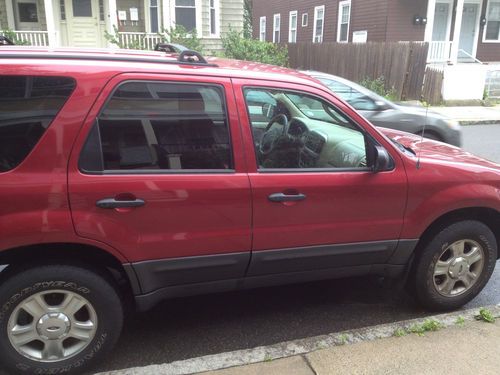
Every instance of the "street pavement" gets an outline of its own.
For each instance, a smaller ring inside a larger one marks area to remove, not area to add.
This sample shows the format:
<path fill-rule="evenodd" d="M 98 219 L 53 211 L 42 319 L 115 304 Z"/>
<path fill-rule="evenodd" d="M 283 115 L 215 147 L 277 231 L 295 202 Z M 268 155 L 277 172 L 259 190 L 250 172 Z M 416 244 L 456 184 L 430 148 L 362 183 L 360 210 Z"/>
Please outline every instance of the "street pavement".
<path fill-rule="evenodd" d="M 127 319 L 122 336 L 115 350 L 96 371 L 106 371 L 168 362 L 248 348 L 308 337 L 426 316 L 430 314 L 420 308 L 404 290 L 382 284 L 375 278 L 357 278 L 260 289 L 248 291 L 193 297 L 165 301 L 149 312 L 135 315 Z M 476 125 L 463 127 L 465 149 L 478 155 L 500 163 L 500 124 L 492 125 Z M 470 308 L 496 304 L 500 303 L 500 261 L 489 283 L 479 296 L 463 308 Z"/>

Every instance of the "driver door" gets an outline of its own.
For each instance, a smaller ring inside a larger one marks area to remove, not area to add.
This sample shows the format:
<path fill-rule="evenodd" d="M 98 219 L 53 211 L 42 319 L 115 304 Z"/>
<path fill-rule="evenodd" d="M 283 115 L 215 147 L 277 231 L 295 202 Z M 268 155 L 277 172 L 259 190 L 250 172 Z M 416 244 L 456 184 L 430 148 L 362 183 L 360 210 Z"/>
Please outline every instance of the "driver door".
<path fill-rule="evenodd" d="M 391 255 L 397 243 L 403 222 L 407 185 L 405 172 L 402 163 L 394 149 L 373 129 L 365 122 L 366 129 L 357 125 L 357 121 L 363 122 L 362 118 L 326 92 L 313 88 L 276 82 L 233 80 L 244 137 L 253 202 L 253 251 L 251 264 L 248 272 L 249 276 L 351 266 L 366 266 L 384 263 Z M 291 122 L 289 131 L 294 132 L 299 119 L 309 129 L 305 135 L 293 134 L 303 143 L 307 142 L 307 134 L 327 133 L 328 157 L 349 162 L 349 155 L 338 153 L 348 152 L 350 146 L 358 147 L 357 152 L 366 152 L 366 148 L 374 144 L 383 145 L 392 155 L 394 162 L 392 170 L 374 173 L 369 165 L 336 166 L 326 167 L 324 160 L 315 164 L 305 163 L 306 167 L 288 165 L 284 168 L 267 168 L 260 158 L 258 145 L 261 138 L 256 138 L 266 124 L 273 121 L 262 111 L 268 106 L 278 108 L 280 113 L 285 113 Z M 338 116 L 346 121 L 343 125 L 324 123 L 313 105 L 292 105 L 288 102 L 275 100 L 278 96 L 290 98 L 297 94 L 312 103 L 326 103 Z M 257 105 L 255 90 L 261 90 L 260 114 Z M 335 146 L 337 140 L 345 143 L 340 149 Z"/>

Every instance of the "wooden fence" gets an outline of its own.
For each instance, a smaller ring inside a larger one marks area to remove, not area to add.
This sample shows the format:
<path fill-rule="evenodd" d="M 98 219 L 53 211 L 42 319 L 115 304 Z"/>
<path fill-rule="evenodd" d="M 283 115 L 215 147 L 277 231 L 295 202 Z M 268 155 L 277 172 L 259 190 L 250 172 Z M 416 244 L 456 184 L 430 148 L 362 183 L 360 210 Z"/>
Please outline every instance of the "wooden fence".
<path fill-rule="evenodd" d="M 387 90 L 393 89 L 400 100 L 421 100 L 428 49 L 428 44 L 421 42 L 369 42 L 367 43 L 297 43 L 288 45 L 290 65 L 294 69 L 314 70 L 337 75 L 358 82 L 364 79 L 376 79 L 380 77 L 384 77 Z"/>
<path fill-rule="evenodd" d="M 437 105 L 442 104 L 443 100 L 442 95 L 442 89 L 444 77 L 444 73 L 442 69 L 435 68 L 431 67 L 427 67 L 425 74 L 425 78 L 423 83 L 422 96 L 422 100 L 431 105 Z"/>

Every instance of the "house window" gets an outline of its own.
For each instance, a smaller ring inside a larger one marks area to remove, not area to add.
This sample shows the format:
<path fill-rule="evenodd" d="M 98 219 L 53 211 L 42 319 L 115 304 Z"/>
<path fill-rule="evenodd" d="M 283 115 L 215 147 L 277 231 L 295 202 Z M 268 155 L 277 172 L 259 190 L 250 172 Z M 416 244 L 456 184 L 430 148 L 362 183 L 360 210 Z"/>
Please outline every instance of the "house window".
<path fill-rule="evenodd" d="M 33 23 L 37 23 L 38 21 L 37 4 L 36 2 L 18 2 L 17 4 L 19 17 L 19 21 L 22 22 Z"/>
<path fill-rule="evenodd" d="M 289 43 L 296 43 L 297 39 L 297 11 L 291 11 L 289 14 Z"/>
<path fill-rule="evenodd" d="M 159 31 L 158 12 L 158 0 L 150 0 L 150 4 L 149 2 L 150 8 L 150 32 L 152 33 L 156 33 Z"/>
<path fill-rule="evenodd" d="M 99 17 L 100 21 L 105 21 L 104 1 L 105 0 L 99 0 Z"/>
<path fill-rule="evenodd" d="M 307 27 L 308 25 L 308 13 L 303 13 L 302 16 L 302 27 Z"/>
<path fill-rule="evenodd" d="M 65 2 L 65 0 L 60 0 L 60 18 L 62 21 L 66 20 Z"/>
<path fill-rule="evenodd" d="M 319 6 L 315 7 L 314 12 L 314 20 L 313 41 L 315 43 L 320 43 L 323 41 L 323 37 L 324 21 L 325 6 L 323 5 L 324 6 Z"/>
<path fill-rule="evenodd" d="M 273 42 L 276 43 L 280 43 L 280 25 L 281 21 L 280 14 L 274 14 L 273 31 Z"/>
<path fill-rule="evenodd" d="M 266 41 L 266 18 L 267 17 L 264 16 L 260 17 L 259 36 L 259 40 L 262 41 Z"/>
<path fill-rule="evenodd" d="M 209 0 L 210 10 L 210 34 L 214 36 L 214 35 L 218 35 L 218 27 L 219 29 L 218 22 L 218 11 L 219 7 L 218 0 Z"/>
<path fill-rule="evenodd" d="M 180 25 L 184 27 L 187 31 L 191 31 L 196 29 L 196 11 L 195 0 L 175 0 L 175 15 L 176 25 Z"/>
<path fill-rule="evenodd" d="M 489 1 L 488 4 L 487 16 L 487 20 L 484 39 L 486 41 L 500 41 L 500 1 Z"/>
<path fill-rule="evenodd" d="M 338 29 L 337 32 L 337 42 L 348 42 L 350 15 L 351 2 L 349 1 L 341 1 L 339 4 Z"/>
<path fill-rule="evenodd" d="M 92 4 L 91 0 L 74 0 L 72 1 L 73 11 L 73 17 L 92 17 Z"/>

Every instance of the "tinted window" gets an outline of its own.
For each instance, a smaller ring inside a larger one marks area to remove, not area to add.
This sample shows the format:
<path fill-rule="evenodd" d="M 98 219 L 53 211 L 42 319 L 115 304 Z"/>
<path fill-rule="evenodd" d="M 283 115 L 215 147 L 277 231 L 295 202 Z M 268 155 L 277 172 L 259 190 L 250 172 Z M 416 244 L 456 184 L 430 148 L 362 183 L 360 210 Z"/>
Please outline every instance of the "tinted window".
<path fill-rule="evenodd" d="M 85 171 L 124 170 L 227 170 L 233 168 L 231 156 L 229 131 L 223 94 L 220 87 L 184 84 L 140 82 L 129 82 L 120 86 L 105 106 L 97 121 L 96 128 L 90 135 L 80 162 L 80 167 Z M 101 158 L 96 158 L 94 154 L 96 149 L 101 151 Z M 100 143 L 100 147 L 96 147 L 95 141 Z"/>
<path fill-rule="evenodd" d="M 245 96 L 249 112 L 259 169 L 308 169 L 312 168 L 323 169 L 341 168 L 366 170 L 368 164 L 367 159 L 365 135 L 351 120 L 337 110 L 330 104 L 316 97 L 303 93 L 286 91 L 275 89 L 245 89 Z M 252 103 L 257 97 L 262 103 L 263 108 L 274 108 L 270 119 L 252 115 Z"/>
<path fill-rule="evenodd" d="M 23 161 L 28 154 L 34 147 L 73 91 L 76 82 L 72 79 L 65 77 L 4 76 L 0 75 L 0 172 L 4 172 L 14 168 Z"/>

